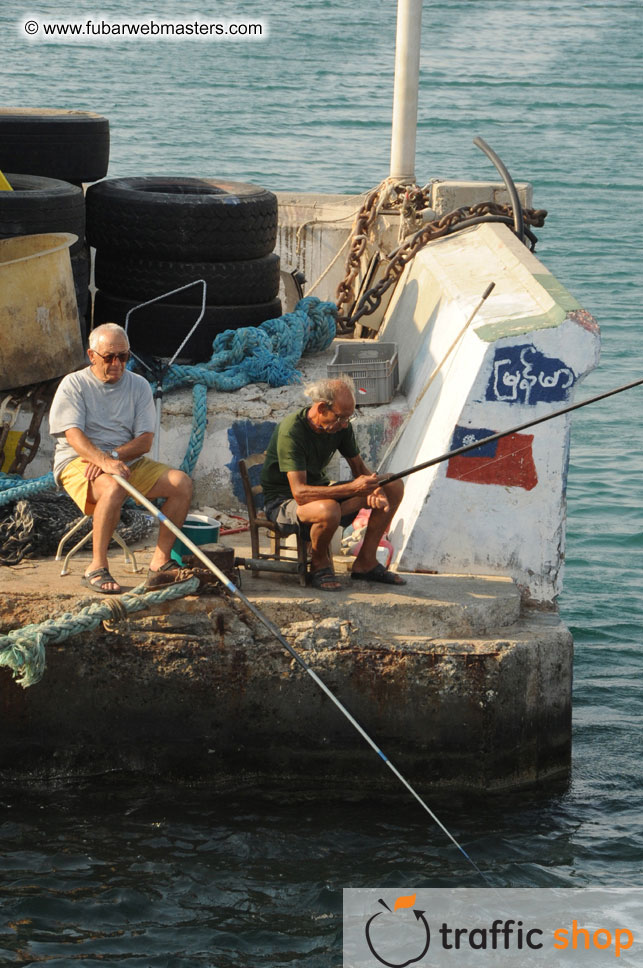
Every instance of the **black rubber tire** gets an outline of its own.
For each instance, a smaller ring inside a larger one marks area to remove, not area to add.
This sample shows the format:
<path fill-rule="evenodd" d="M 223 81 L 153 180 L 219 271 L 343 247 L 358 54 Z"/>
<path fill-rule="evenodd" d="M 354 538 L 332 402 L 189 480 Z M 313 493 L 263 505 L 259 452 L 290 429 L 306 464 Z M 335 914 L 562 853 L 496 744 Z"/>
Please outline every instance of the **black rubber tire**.
<path fill-rule="evenodd" d="M 78 236 L 78 241 L 69 249 L 72 255 L 81 250 L 84 244 L 85 226 L 85 206 L 83 190 L 64 181 L 37 176 L 4 172 L 5 176 L 12 187 L 13 191 L 0 191 L 0 238 L 9 238 L 24 235 L 58 232 L 69 232 Z"/>
<path fill-rule="evenodd" d="M 107 119 L 91 112 L 49 109 L 36 109 L 7 107 L 0 109 L 0 170 L 50 177 L 78 183 L 95 181 L 106 176 L 109 160 L 109 123 Z"/>
<path fill-rule="evenodd" d="M 71 263 L 76 295 L 79 317 L 83 318 L 87 315 L 87 311 L 89 306 L 90 256 L 89 248 L 85 243 L 82 247 L 75 255 L 71 256 Z"/>
<path fill-rule="evenodd" d="M 256 259 L 233 262 L 200 263 L 157 261 L 135 257 L 119 258 L 97 249 L 95 263 L 95 283 L 97 288 L 118 296 L 145 301 L 200 279 L 206 282 L 206 300 L 208 305 L 245 305 L 269 302 L 278 295 L 280 279 L 280 258 L 275 253 Z M 169 303 L 199 306 L 202 302 L 203 286 L 193 286 L 167 299 Z"/>
<path fill-rule="evenodd" d="M 92 247 L 117 254 L 128 253 L 144 258 L 205 262 L 225 262 L 260 258 L 274 250 L 277 230 L 277 200 L 274 194 L 260 187 L 244 183 L 174 177 L 133 177 L 106 180 L 87 188 L 87 234 Z"/>
<path fill-rule="evenodd" d="M 199 307 L 159 303 L 140 309 L 131 315 L 128 325 L 128 335 L 134 352 L 151 356 L 171 358 L 198 318 L 200 312 Z M 280 317 L 282 304 L 278 298 L 267 303 L 248 306 L 207 306 L 204 317 L 180 355 L 181 361 L 200 362 L 209 360 L 212 355 L 212 341 L 216 335 L 226 330 L 258 325 L 265 320 Z M 138 305 L 137 301 L 119 298 L 100 290 L 95 293 L 93 327 L 105 322 L 114 322 L 124 325 L 127 312 Z"/>

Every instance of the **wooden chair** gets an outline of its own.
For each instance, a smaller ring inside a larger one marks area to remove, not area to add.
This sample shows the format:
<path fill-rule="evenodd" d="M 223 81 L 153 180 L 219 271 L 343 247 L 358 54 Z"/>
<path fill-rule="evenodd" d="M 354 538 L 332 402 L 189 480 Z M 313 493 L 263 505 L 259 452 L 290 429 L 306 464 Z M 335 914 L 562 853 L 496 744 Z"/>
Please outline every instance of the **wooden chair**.
<path fill-rule="evenodd" d="M 296 556 L 288 553 L 295 550 L 286 548 L 283 543 L 288 536 L 282 533 L 277 525 L 268 519 L 263 512 L 257 508 L 256 499 L 263 492 L 260 484 L 253 485 L 250 479 L 250 469 L 264 464 L 265 453 L 251 455 L 239 461 L 238 466 L 243 484 L 248 512 L 252 557 L 255 562 L 264 561 L 289 563 L 283 571 L 293 572 L 293 563 L 297 563 L 296 572 L 299 576 L 300 584 L 305 586 L 307 582 L 308 559 L 307 554 L 307 540 L 301 534 L 297 534 Z M 260 551 L 260 533 L 263 528 L 272 542 L 272 552 Z M 252 570 L 253 577 L 257 577 L 261 567 L 254 566 Z M 280 570 L 276 564 L 264 570 Z"/>

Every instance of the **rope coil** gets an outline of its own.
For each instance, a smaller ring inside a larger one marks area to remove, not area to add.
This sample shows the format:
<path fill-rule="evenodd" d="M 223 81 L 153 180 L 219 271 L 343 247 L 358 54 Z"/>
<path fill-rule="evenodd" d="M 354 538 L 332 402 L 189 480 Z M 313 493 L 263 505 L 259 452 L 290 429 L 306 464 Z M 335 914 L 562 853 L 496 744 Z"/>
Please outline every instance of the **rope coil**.
<path fill-rule="evenodd" d="M 24 688 L 34 685 L 42 679 L 46 668 L 45 647 L 51 644 L 60 644 L 73 635 L 92 633 L 101 623 L 109 622 L 115 617 L 116 611 L 127 619 L 129 615 L 154 605 L 191 594 L 198 590 L 201 581 L 196 577 L 191 577 L 184 582 L 145 592 L 142 584 L 131 592 L 119 596 L 120 602 L 115 606 L 115 599 L 107 599 L 82 608 L 77 614 L 67 613 L 38 624 L 32 624 L 0 636 L 0 665 L 10 669 L 15 680 Z"/>

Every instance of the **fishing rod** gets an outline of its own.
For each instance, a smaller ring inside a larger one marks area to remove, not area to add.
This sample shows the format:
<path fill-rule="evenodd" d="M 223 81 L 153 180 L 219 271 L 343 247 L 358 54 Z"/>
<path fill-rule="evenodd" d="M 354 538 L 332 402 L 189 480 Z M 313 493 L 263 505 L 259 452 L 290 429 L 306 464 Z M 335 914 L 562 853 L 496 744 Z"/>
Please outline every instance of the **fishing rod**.
<path fill-rule="evenodd" d="M 476 871 L 487 883 L 491 882 L 416 791 L 347 709 L 319 677 L 312 668 L 287 641 L 279 630 L 202 551 L 198 546 L 194 543 L 170 520 L 132 485 L 118 474 L 112 474 L 113 478 L 190 549 L 196 556 L 215 576 L 233 596 L 237 597 L 274 636 L 298 664 L 305 670 L 315 683 L 328 697 L 378 755 Z"/>
<path fill-rule="evenodd" d="M 484 438 L 463 446 L 404 470 L 391 475 L 385 475 L 379 483 L 385 485 L 421 470 L 425 469 L 467 452 L 480 448 L 512 434 L 581 408 L 593 403 L 643 384 L 643 378 L 624 385 L 553 412 Z"/>

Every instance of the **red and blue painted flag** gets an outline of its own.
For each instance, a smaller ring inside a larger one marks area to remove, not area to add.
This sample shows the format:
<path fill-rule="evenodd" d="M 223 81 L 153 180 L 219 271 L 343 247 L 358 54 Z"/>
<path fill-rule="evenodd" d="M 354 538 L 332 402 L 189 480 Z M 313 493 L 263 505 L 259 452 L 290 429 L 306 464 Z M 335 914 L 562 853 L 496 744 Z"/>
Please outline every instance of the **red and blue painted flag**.
<path fill-rule="evenodd" d="M 538 483 L 538 479 L 532 451 L 533 434 L 520 434 L 514 433 L 452 458 L 448 461 L 446 477 L 472 483 L 520 487 L 530 491 Z M 456 426 L 452 440 L 450 449 L 454 450 L 494 435 L 497 431 L 487 429 Z"/>

